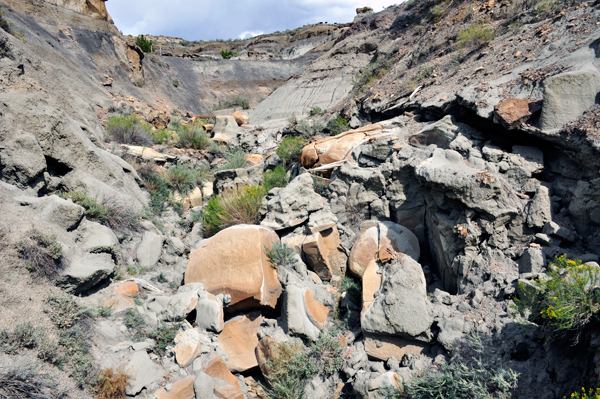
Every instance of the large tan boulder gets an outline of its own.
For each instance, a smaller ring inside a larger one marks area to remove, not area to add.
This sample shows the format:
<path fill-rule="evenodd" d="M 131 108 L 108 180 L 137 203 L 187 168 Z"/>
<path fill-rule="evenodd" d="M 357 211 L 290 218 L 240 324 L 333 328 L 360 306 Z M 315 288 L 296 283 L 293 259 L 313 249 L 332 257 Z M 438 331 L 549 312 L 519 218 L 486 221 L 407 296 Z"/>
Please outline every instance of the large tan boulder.
<path fill-rule="evenodd" d="M 244 399 L 244 395 L 235 376 L 230 372 L 227 366 L 220 357 L 214 355 L 214 358 L 207 363 L 204 368 L 203 372 L 213 378 L 223 381 L 224 385 L 219 385 L 214 388 L 214 393 L 218 398 L 233 399 Z"/>
<path fill-rule="evenodd" d="M 196 377 L 192 375 L 178 381 L 173 384 L 171 389 L 168 393 L 165 388 L 161 388 L 157 391 L 154 394 L 157 399 L 195 399 L 194 382 Z"/>
<path fill-rule="evenodd" d="M 176 345 L 173 349 L 178 364 L 182 367 L 187 367 L 193 362 L 200 353 L 201 348 L 200 335 L 198 331 L 194 329 L 190 329 L 179 333 L 175 337 L 174 341 Z"/>
<path fill-rule="evenodd" d="M 301 161 L 304 167 L 311 168 L 329 164 L 335 162 L 344 160 L 349 158 L 352 149 L 372 136 L 382 133 L 383 129 L 381 125 L 368 125 L 361 128 L 343 133 L 337 136 L 327 138 L 308 144 L 303 148 L 301 156 Z"/>
<path fill-rule="evenodd" d="M 249 122 L 249 117 L 239 111 L 237 111 L 228 115 L 233 116 L 239 126 L 250 123 Z"/>
<path fill-rule="evenodd" d="M 267 256 L 264 249 L 279 241 L 277 234 L 270 229 L 261 226 L 249 225 L 237 225 L 229 228 L 218 233 L 210 239 L 203 241 L 199 248 L 191 253 L 185 275 L 185 284 L 198 282 L 203 284 L 205 290 L 215 295 L 226 294 L 231 296 L 231 306 L 237 309 L 245 309 L 261 306 L 275 307 L 282 290 L 281 286 L 277 278 L 277 273 Z"/>
<path fill-rule="evenodd" d="M 268 365 L 269 361 L 270 361 L 278 357 L 278 353 L 277 349 L 278 343 L 275 339 L 269 336 L 266 336 L 260 340 L 255 350 L 255 354 L 258 364 L 263 376 L 267 377 L 271 372 L 271 371 Z"/>
<path fill-rule="evenodd" d="M 107 21 L 111 23 L 113 22 L 106 8 L 104 0 L 45 0 L 48 4 L 56 5 L 76 12 L 95 19 L 99 19 Z"/>
<path fill-rule="evenodd" d="M 255 350 L 258 344 L 258 333 L 261 325 L 264 319 L 259 312 L 255 312 L 233 319 L 227 322 L 224 327 L 218 338 L 219 346 L 227 353 L 229 361 L 229 369 L 233 372 L 242 373 L 258 366 L 258 362 L 255 354 Z"/>

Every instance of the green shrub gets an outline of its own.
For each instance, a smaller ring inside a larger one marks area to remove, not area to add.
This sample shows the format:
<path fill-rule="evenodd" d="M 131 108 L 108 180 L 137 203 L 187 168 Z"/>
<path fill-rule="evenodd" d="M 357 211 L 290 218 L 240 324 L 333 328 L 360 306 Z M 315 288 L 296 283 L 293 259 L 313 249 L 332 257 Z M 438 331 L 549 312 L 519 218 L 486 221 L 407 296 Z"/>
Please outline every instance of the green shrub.
<path fill-rule="evenodd" d="M 320 118 L 316 118 L 311 120 L 306 119 L 299 122 L 300 123 L 296 126 L 296 130 L 301 133 L 303 137 L 308 138 L 322 133 L 325 128 L 325 124 L 323 122 Z"/>
<path fill-rule="evenodd" d="M 293 248 L 288 247 L 287 243 L 280 242 L 276 242 L 269 248 L 267 245 L 265 248 L 265 252 L 271 263 L 278 266 L 289 266 L 293 265 L 297 263 L 297 261 L 294 257 L 295 252 Z"/>
<path fill-rule="evenodd" d="M 326 127 L 327 132 L 332 136 L 340 134 L 346 131 L 350 130 L 349 120 L 345 118 L 338 114 L 336 117 L 331 119 L 328 123 Z"/>
<path fill-rule="evenodd" d="M 435 70 L 434 66 L 429 66 L 425 67 L 420 67 L 418 77 L 419 81 L 421 81 L 430 77 L 434 74 L 434 70 Z"/>
<path fill-rule="evenodd" d="M 229 50 L 222 50 L 221 53 L 222 58 L 225 59 L 230 59 L 233 55 L 233 51 Z"/>
<path fill-rule="evenodd" d="M 482 343 L 479 337 L 473 335 L 468 342 L 475 355 L 468 362 L 458 361 L 450 365 L 443 365 L 439 371 L 430 371 L 413 378 L 406 388 L 409 397 L 413 399 L 432 399 L 436 398 L 453 399 L 467 399 L 476 398 L 480 399 L 511 398 L 510 392 L 517 386 L 518 374 L 510 369 L 499 368 L 492 364 L 488 357 L 484 352 Z"/>
<path fill-rule="evenodd" d="M 263 185 L 268 193 L 272 188 L 279 187 L 283 188 L 287 185 L 289 181 L 289 177 L 285 167 L 280 165 L 273 170 L 267 171 L 263 173 Z"/>
<path fill-rule="evenodd" d="M 478 48 L 484 46 L 495 38 L 495 33 L 487 24 L 483 23 L 477 23 L 460 32 L 458 36 L 457 44 L 459 48 Z"/>
<path fill-rule="evenodd" d="M 179 324 L 178 323 L 172 326 L 168 326 L 166 323 L 162 323 L 156 330 L 149 332 L 149 337 L 155 340 L 157 345 L 156 349 L 159 355 L 164 355 L 166 349 L 174 340 L 176 335 L 179 328 Z"/>
<path fill-rule="evenodd" d="M 303 148 L 306 143 L 305 138 L 293 136 L 289 136 L 284 138 L 281 144 L 276 152 L 279 157 L 288 165 L 298 162 L 300 158 Z"/>
<path fill-rule="evenodd" d="M 319 107 L 314 107 L 309 111 L 309 115 L 312 116 L 320 114 L 323 112 L 321 108 Z"/>
<path fill-rule="evenodd" d="M 119 232 L 134 231 L 138 229 L 138 218 L 128 207 L 123 205 L 116 197 L 103 197 L 100 202 L 87 196 L 87 194 L 81 191 L 72 191 L 59 194 L 63 199 L 71 199 L 74 203 L 83 207 L 86 211 L 86 216 L 89 220 L 97 222 Z"/>
<path fill-rule="evenodd" d="M 593 320 L 598 320 L 600 309 L 600 291 L 594 289 L 600 282 L 600 268 L 584 264 L 579 260 L 572 260 L 563 255 L 555 259 L 549 266 L 546 278 L 533 280 L 531 288 L 519 282 L 519 290 L 522 294 L 520 300 L 516 300 L 516 305 L 521 314 L 525 315 L 526 311 L 530 311 L 529 320 L 543 325 L 553 332 L 566 332 L 571 331 L 576 333 L 577 337 L 586 324 Z"/>
<path fill-rule="evenodd" d="M 46 302 L 50 307 L 50 311 L 49 313 L 51 321 L 60 329 L 66 329 L 71 327 L 79 320 L 89 317 L 90 313 L 89 309 L 82 309 L 70 295 L 60 291 L 58 292 L 51 292 L 46 298 Z"/>
<path fill-rule="evenodd" d="M 354 83 L 354 88 L 359 91 L 363 91 L 367 89 L 376 81 L 381 79 L 387 75 L 391 70 L 394 61 L 390 60 L 373 62 L 367 65 L 365 69 Z"/>
<path fill-rule="evenodd" d="M 27 322 L 16 325 L 14 331 L 13 336 L 13 340 L 17 343 L 19 347 L 24 348 L 33 348 L 37 346 L 38 340 L 37 334 L 35 329 L 31 323 Z"/>
<path fill-rule="evenodd" d="M 210 139 L 205 130 L 202 126 L 192 125 L 181 125 L 176 129 L 175 129 L 178 135 L 178 139 L 175 147 L 182 148 L 188 148 L 198 150 L 204 150 L 208 148 L 210 144 Z"/>
<path fill-rule="evenodd" d="M 556 14 L 562 10 L 562 6 L 559 1 L 555 0 L 543 0 L 538 3 L 535 7 L 534 13 L 539 20 L 547 18 L 552 16 Z"/>
<path fill-rule="evenodd" d="M 211 236 L 224 229 L 231 226 L 241 224 L 257 224 L 260 219 L 260 209 L 262 205 L 262 199 L 266 195 L 266 191 L 263 186 L 250 185 L 252 186 L 239 186 L 231 190 L 225 191 L 218 195 L 211 198 L 208 203 L 205 209 L 202 221 L 205 236 Z"/>
<path fill-rule="evenodd" d="M 305 388 L 308 382 L 316 375 L 328 377 L 341 369 L 343 362 L 341 345 L 337 339 L 322 333 L 319 340 L 307 348 L 299 341 L 293 342 L 279 343 L 275 349 L 276 355 L 266 363 L 270 372 L 265 378 L 269 386 L 265 388 L 270 399 L 301 399 L 305 397 Z"/>
<path fill-rule="evenodd" d="M 231 108 L 236 106 L 240 106 L 244 109 L 250 109 L 250 103 L 249 99 L 241 97 L 237 96 L 239 97 L 234 97 L 231 99 L 227 100 L 222 103 L 220 101 L 218 105 L 213 106 L 213 110 L 219 110 L 227 108 Z"/>
<path fill-rule="evenodd" d="M 569 397 L 569 399 L 600 399 L 600 388 L 592 389 L 591 388 L 586 390 L 583 386 L 580 392 L 576 392 L 572 393 Z M 563 397 L 563 399 L 568 399 L 565 397 Z"/>
<path fill-rule="evenodd" d="M 23 398 L 34 399 L 56 399 L 68 397 L 67 393 L 60 389 L 58 384 L 55 379 L 55 374 L 43 367 L 34 359 L 27 357 L 18 357 L 11 359 L 0 367 L 0 398 L 7 399 L 19 399 Z"/>
<path fill-rule="evenodd" d="M 151 53 L 152 51 L 153 46 L 153 42 L 145 37 L 144 35 L 141 35 L 137 37 L 135 42 L 137 46 L 139 46 L 144 53 Z"/>
<path fill-rule="evenodd" d="M 133 114 L 129 116 L 123 117 L 119 116 L 109 119 L 106 126 L 107 133 L 111 139 L 120 143 L 125 144 L 143 146 L 148 146 L 154 143 L 152 135 L 152 127 L 148 122 L 142 121 Z"/>
<path fill-rule="evenodd" d="M 124 322 L 125 326 L 131 329 L 138 329 L 142 327 L 146 324 L 145 318 L 144 314 L 139 313 L 136 309 L 130 308 L 126 310 L 124 317 Z"/>
<path fill-rule="evenodd" d="M 48 277 L 56 275 L 61 270 L 62 245 L 56 241 L 56 235 L 46 235 L 32 228 L 27 234 L 26 238 L 18 242 L 17 246 L 17 250 L 27 269 L 32 272 Z"/>
<path fill-rule="evenodd" d="M 177 190 L 182 194 L 186 194 L 193 190 L 196 186 L 202 186 L 209 178 L 209 172 L 205 169 L 194 169 L 184 165 L 176 164 L 169 167 L 165 172 L 165 178 L 167 181 L 170 189 Z"/>
<path fill-rule="evenodd" d="M 246 155 L 244 151 L 240 148 L 236 148 L 229 150 L 225 151 L 223 155 L 226 161 L 224 165 L 218 167 L 217 170 L 221 171 L 224 170 L 238 169 L 247 167 L 248 163 L 246 159 Z"/>
<path fill-rule="evenodd" d="M 154 143 L 159 144 L 164 144 L 170 141 L 170 133 L 165 129 L 156 129 L 151 132 L 151 133 Z"/>
<path fill-rule="evenodd" d="M 178 79 L 173 79 L 172 83 L 174 87 L 178 88 L 176 87 L 178 87 L 180 83 Z"/>

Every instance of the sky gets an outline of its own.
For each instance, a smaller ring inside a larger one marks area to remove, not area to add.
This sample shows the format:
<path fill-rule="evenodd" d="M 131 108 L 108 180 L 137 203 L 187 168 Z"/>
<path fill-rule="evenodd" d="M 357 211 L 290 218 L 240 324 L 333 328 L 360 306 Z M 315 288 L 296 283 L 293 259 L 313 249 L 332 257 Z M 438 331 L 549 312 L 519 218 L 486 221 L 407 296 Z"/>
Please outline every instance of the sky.
<path fill-rule="evenodd" d="M 137 35 L 141 34 L 162 35 L 182 38 L 186 40 L 203 40 L 244 38 L 266 33 L 291 29 L 318 22 L 339 23 L 351 22 L 356 14 L 356 8 L 368 6 L 378 12 L 388 6 L 402 2 L 399 0 L 245 0 L 107 0 L 106 6 L 118 29 L 125 34 Z"/>

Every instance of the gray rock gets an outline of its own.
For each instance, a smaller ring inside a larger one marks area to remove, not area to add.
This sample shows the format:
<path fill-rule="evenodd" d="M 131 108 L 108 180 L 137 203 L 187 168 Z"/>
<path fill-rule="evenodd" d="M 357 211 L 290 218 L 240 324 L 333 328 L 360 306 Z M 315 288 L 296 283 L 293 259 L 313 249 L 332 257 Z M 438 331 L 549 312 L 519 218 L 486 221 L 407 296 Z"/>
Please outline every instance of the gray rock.
<path fill-rule="evenodd" d="M 308 316 L 306 309 L 304 300 L 306 289 L 295 285 L 288 285 L 285 292 L 282 309 L 282 319 L 284 331 L 289 334 L 303 336 L 315 341 L 317 340 L 320 334 L 319 328 L 312 323 Z"/>
<path fill-rule="evenodd" d="M 80 224 L 80 225 L 76 232 L 77 234 L 76 241 L 83 250 L 89 253 L 105 253 L 110 254 L 113 259 L 116 263 L 121 256 L 120 251 L 120 247 L 118 239 L 111 229 L 98 223 L 86 220 Z"/>
<path fill-rule="evenodd" d="M 218 171 L 214 174 L 215 179 L 213 186 L 215 193 L 220 193 L 226 190 L 230 190 L 238 186 L 247 185 L 260 185 L 263 181 L 263 164 L 258 164 L 248 168 L 230 169 Z"/>
<path fill-rule="evenodd" d="M 531 247 L 527 248 L 521 257 L 519 263 L 519 274 L 528 273 L 537 273 L 541 272 L 544 268 L 544 264 L 545 258 L 542 251 L 539 247 L 535 248 Z"/>
<path fill-rule="evenodd" d="M 557 234 L 560 229 L 560 227 L 557 223 L 550 221 L 549 221 L 543 226 L 542 233 L 545 234 L 549 235 L 553 235 Z"/>
<path fill-rule="evenodd" d="M 232 139 L 236 138 L 238 133 L 240 130 L 238 124 L 233 116 L 218 116 L 217 115 L 215 125 L 212 131 L 216 134 L 223 134 L 228 137 Z"/>
<path fill-rule="evenodd" d="M 192 283 L 181 286 L 178 290 L 175 295 L 172 296 L 167 304 L 158 315 L 159 318 L 165 320 L 177 320 L 183 317 L 185 317 L 196 308 L 199 296 L 204 293 L 204 289 L 202 283 Z"/>
<path fill-rule="evenodd" d="M 421 265 L 407 255 L 395 260 L 395 261 L 384 269 L 382 285 L 371 306 L 364 310 L 361 316 L 361 323 L 363 330 L 371 333 L 396 335 L 407 338 L 417 339 L 428 342 L 431 338 L 430 328 L 433 321 L 429 308 L 427 296 L 425 279 Z"/>
<path fill-rule="evenodd" d="M 262 226 L 270 227 L 277 230 L 298 226 L 308 220 L 310 213 L 321 210 L 325 205 L 325 200 L 314 191 L 312 178 L 310 174 L 306 173 L 300 175 L 293 180 L 284 188 L 278 191 L 276 195 L 265 203 L 264 201 L 262 211 L 265 215 L 265 219 L 261 223 Z"/>
<path fill-rule="evenodd" d="M 541 184 L 538 188 L 536 193 L 529 205 L 527 217 L 527 223 L 530 228 L 543 228 L 546 223 L 550 221 L 552 216 L 550 197 L 548 188 L 542 185 Z"/>
<path fill-rule="evenodd" d="M 166 238 L 163 236 L 150 232 L 146 232 L 143 237 L 142 241 L 139 246 L 136 253 L 137 260 L 140 266 L 150 268 L 156 265 L 160 259 L 162 252 L 164 243 Z"/>
<path fill-rule="evenodd" d="M 87 254 L 84 256 L 78 256 L 68 261 L 67 267 L 60 273 L 55 282 L 57 286 L 76 295 L 87 291 L 104 281 L 114 273 L 115 269 L 115 265 L 110 254 L 101 253 L 99 254 Z"/>
<path fill-rule="evenodd" d="M 168 253 L 172 255 L 181 256 L 184 254 L 185 250 L 185 245 L 179 238 L 175 237 L 168 237 L 167 242 L 168 245 L 167 248 Z"/>
<path fill-rule="evenodd" d="M 440 120 L 427 126 L 417 133 L 409 138 L 409 143 L 414 146 L 421 147 L 427 147 L 433 144 L 440 148 L 446 149 L 450 148 L 450 143 L 456 138 L 459 128 L 456 124 L 453 116 L 448 115 Z"/>
<path fill-rule="evenodd" d="M 209 297 L 205 291 L 199 294 L 200 297 L 196 306 L 196 324 L 199 329 L 220 333 L 223 328 L 223 318 L 224 318 L 222 302 L 217 299 L 218 298 Z"/>
<path fill-rule="evenodd" d="M 85 212 L 84 208 L 74 203 L 70 200 L 65 200 L 53 194 L 52 196 L 46 197 L 43 211 L 41 216 L 46 220 L 59 226 L 67 230 L 73 230 L 81 220 Z"/>
<path fill-rule="evenodd" d="M 46 162 L 43 151 L 35 137 L 29 134 L 22 134 L 0 146 L 0 167 L 2 179 L 10 183 L 25 186 L 33 182 L 36 178 L 41 176 L 42 172 L 46 169 Z"/>
<path fill-rule="evenodd" d="M 133 353 L 126 368 L 125 368 L 132 378 L 126 389 L 126 394 L 130 396 L 134 396 L 140 393 L 145 388 L 149 390 L 149 391 L 157 387 L 164 374 L 164 370 L 158 365 L 151 360 L 146 351 L 138 351 Z"/>
<path fill-rule="evenodd" d="M 363 371 L 359 371 L 356 375 L 353 385 L 353 391 L 358 398 L 365 399 L 385 399 L 389 397 L 386 393 L 386 389 L 396 389 L 402 386 L 402 380 L 397 374 L 392 371 L 384 373 L 370 373 Z"/>
<path fill-rule="evenodd" d="M 513 154 L 517 154 L 527 162 L 527 168 L 529 173 L 539 173 L 543 171 L 544 167 L 544 158 L 543 153 L 540 149 L 536 147 L 526 146 L 521 146 L 517 145 L 512 147 Z"/>
<path fill-rule="evenodd" d="M 544 83 L 544 98 L 540 124 L 541 130 L 550 130 L 559 128 L 582 115 L 584 111 L 594 105 L 597 101 L 600 90 L 600 72 L 592 64 L 587 64 L 578 71 L 562 73 L 548 78 Z"/>
<path fill-rule="evenodd" d="M 437 322 L 440 329 L 440 333 L 438 335 L 437 340 L 447 351 L 451 351 L 463 337 L 464 321 L 464 317 L 454 317 L 450 318 L 445 318 Z"/>
<path fill-rule="evenodd" d="M 196 374 L 196 378 L 194 382 L 194 388 L 196 396 L 196 399 L 217 399 L 217 397 L 214 393 L 214 389 L 219 385 L 216 380 L 208 375 L 202 371 L 198 371 Z"/>

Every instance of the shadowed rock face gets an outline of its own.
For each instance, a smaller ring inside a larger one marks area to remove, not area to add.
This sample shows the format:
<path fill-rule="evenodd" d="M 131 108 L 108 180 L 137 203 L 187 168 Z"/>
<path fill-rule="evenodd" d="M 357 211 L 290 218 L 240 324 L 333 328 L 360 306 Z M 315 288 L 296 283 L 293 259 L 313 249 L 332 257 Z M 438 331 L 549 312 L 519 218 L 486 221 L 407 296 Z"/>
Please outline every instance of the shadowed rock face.
<path fill-rule="evenodd" d="M 76 12 L 92 18 L 99 19 L 113 23 L 112 19 L 108 13 L 105 4 L 105 0 L 43 0 L 49 4 L 59 6 Z"/>

